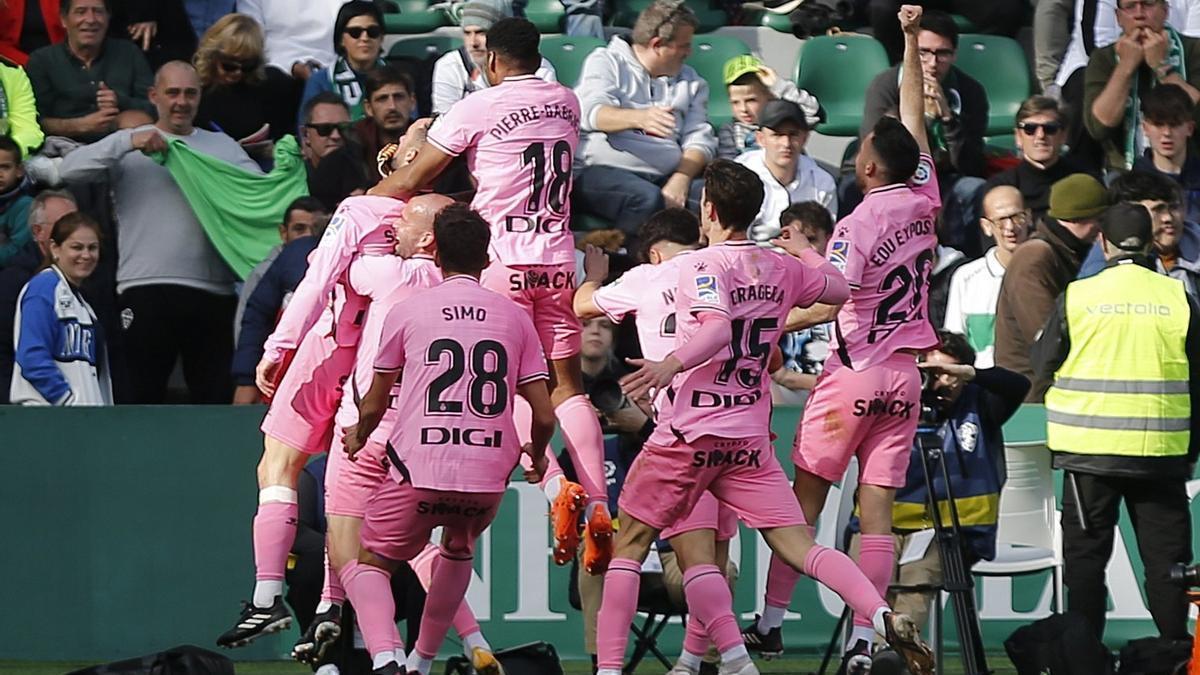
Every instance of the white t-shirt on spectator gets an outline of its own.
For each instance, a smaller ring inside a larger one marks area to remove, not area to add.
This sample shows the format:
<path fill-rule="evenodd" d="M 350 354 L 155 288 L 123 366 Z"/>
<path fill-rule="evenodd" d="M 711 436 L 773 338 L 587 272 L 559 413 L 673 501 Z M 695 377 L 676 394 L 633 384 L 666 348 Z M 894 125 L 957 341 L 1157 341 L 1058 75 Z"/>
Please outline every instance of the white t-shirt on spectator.
<path fill-rule="evenodd" d="M 975 368 L 991 368 L 994 364 L 994 329 L 996 308 L 1005 269 L 998 260 L 996 247 L 991 247 L 983 257 L 965 264 L 956 269 L 951 279 L 943 328 L 949 331 L 962 334 L 976 351 Z"/>
<path fill-rule="evenodd" d="M 484 89 L 490 86 L 481 70 L 474 63 L 469 73 L 464 58 L 462 49 L 456 49 L 442 55 L 435 63 L 432 78 L 432 112 L 436 114 L 445 114 L 454 103 L 464 98 L 467 94 Z M 538 78 L 548 82 L 557 82 L 555 69 L 549 61 L 544 58 L 535 74 Z"/>
<path fill-rule="evenodd" d="M 333 44 L 333 33 L 338 12 L 345 0 L 304 0 L 300 2 L 273 0 L 237 0 L 238 12 L 252 17 L 262 26 L 265 36 L 265 52 L 267 64 L 278 68 L 290 76 L 292 65 L 297 62 L 316 61 L 324 67 L 330 67 L 336 59 Z"/>
<path fill-rule="evenodd" d="M 761 148 L 742 153 L 736 161 L 755 172 L 764 183 L 764 199 L 758 218 L 760 224 L 776 226 L 767 229 L 776 231 L 779 216 L 790 204 L 807 201 L 817 201 L 828 210 L 835 220 L 837 215 L 836 181 L 829 173 L 819 166 L 815 160 L 803 154 L 798 157 L 796 175 L 790 183 L 783 184 L 771 174 L 765 163 L 765 151 Z"/>

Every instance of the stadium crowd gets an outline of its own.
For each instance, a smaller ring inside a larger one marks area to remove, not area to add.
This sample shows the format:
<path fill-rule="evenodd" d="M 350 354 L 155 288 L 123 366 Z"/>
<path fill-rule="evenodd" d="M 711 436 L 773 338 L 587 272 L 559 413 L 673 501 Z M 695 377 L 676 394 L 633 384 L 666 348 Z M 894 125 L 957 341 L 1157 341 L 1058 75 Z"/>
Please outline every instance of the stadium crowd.
<path fill-rule="evenodd" d="M 330 326 L 285 314 L 289 301 L 349 303 L 333 285 L 356 284 L 351 258 L 381 247 L 431 261 L 441 220 L 469 228 L 478 217 L 445 204 L 466 200 L 519 235 L 489 267 L 570 271 L 555 297 L 585 323 L 546 352 L 552 366 L 521 373 L 550 379 L 549 398 L 527 395 L 535 430 L 558 419 L 570 451 L 562 472 L 527 466 L 555 505 L 556 562 L 573 562 L 580 535 L 560 523 L 564 492 L 586 526 L 578 580 L 591 653 L 606 650 L 602 602 L 616 605 L 597 575 L 639 571 L 636 546 L 594 551 L 620 490 L 579 455 L 581 446 L 601 446 L 622 480 L 640 444 L 656 437 L 654 415 L 633 395 L 642 359 L 666 359 L 637 317 L 653 266 L 675 271 L 701 247 L 700 229 L 738 231 L 736 208 L 713 203 L 746 176 L 758 177 L 763 193 L 744 228 L 751 242 L 805 259 L 785 241 L 800 241 L 844 267 L 850 242 L 838 228 L 877 207 L 881 175 L 915 183 L 939 216 L 895 247 L 929 236 L 929 252 L 878 291 L 902 287 L 914 311 L 883 322 L 937 328 L 936 342 L 897 348 L 931 360 L 949 414 L 971 380 L 965 400 L 988 411 L 955 423 L 984 425 L 979 447 L 991 480 L 959 487 L 995 497 L 1003 482 L 1002 425 L 1020 400 L 1064 406 L 1054 375 L 1081 368 L 1067 341 L 1065 293 L 1078 279 L 1103 279 L 1121 253 L 1145 255 L 1147 267 L 1182 283 L 1192 309 L 1200 282 L 1200 147 L 1193 143 L 1200 87 L 1200 3 L 1194 0 L 994 0 L 988 3 L 926 0 L 910 54 L 897 0 L 858 0 L 841 23 L 873 33 L 894 65 L 876 75 L 863 95 L 857 136 L 838 166 L 811 156 L 805 146 L 828 120 L 827 103 L 750 54 L 734 54 L 710 80 L 687 63 L 701 23 L 687 2 L 657 0 L 645 5 L 629 31 L 603 31 L 604 0 L 564 0 L 566 33 L 606 38 L 585 60 L 574 83 L 543 56 L 527 64 L 489 42 L 492 28 L 524 13 L 524 1 L 478 0 L 451 4 L 463 45 L 425 63 L 389 58 L 383 48 L 393 3 L 361 0 L 0 0 L 0 402 L 29 405 L 250 404 L 305 395 L 278 378 L 307 332 L 327 329 L 341 354 L 340 332 L 379 336 L 384 329 L 359 316 Z M 262 561 L 293 544 L 284 534 L 260 548 L 259 531 L 295 517 L 297 485 L 312 447 L 329 448 L 328 428 L 294 431 L 268 414 L 255 545 L 260 571 L 254 601 L 223 645 L 235 646 L 283 623 L 282 574 Z M 812 394 L 838 352 L 845 321 L 817 310 L 842 303 L 820 294 L 794 308 L 780 328 L 769 374 L 775 404 L 846 405 Z M 989 90 L 956 64 L 963 22 L 979 33 L 1030 37 L 1035 88 L 1011 121 L 1011 149 L 990 125 Z M 329 512 L 329 558 L 346 583 L 339 603 L 375 583 L 356 559 L 372 520 L 361 507 Z M 867 485 L 857 555 L 883 561 L 883 591 L 893 572 L 892 499 L 922 502 L 896 485 Z M 920 89 L 922 162 L 902 177 L 870 140 L 906 120 L 909 76 Z M 549 147 L 534 139 L 504 165 L 471 171 L 481 136 L 519 136 L 530 120 L 566 128 Z M 783 652 L 779 630 L 790 593 L 769 585 L 765 614 L 739 635 L 755 652 Z M 532 166 L 533 194 L 521 215 L 489 213 L 480 200 L 512 201 L 505 189 L 477 178 Z M 866 614 L 863 601 L 843 668 L 869 652 L 877 631 L 905 652 L 915 642 Z M 469 130 L 470 112 L 520 86 L 529 105 L 483 132 Z M 813 523 L 836 472 L 811 464 L 794 486 L 808 523 Z M 676 604 L 699 573 L 663 537 L 655 546 Z M 1179 593 L 1157 586 L 1152 611 L 1164 637 L 1185 639 Z M 395 218 L 401 211 L 409 229 L 382 244 L 350 229 L 355 218 Z M 351 395 L 366 428 L 371 402 L 388 394 L 368 368 Z M 326 647 L 317 631 L 330 610 L 324 593 L 297 656 L 314 661 Z M 1069 601 L 1081 607 L 1104 573 L 1068 567 Z M 1146 560 L 1150 577 L 1191 558 L 1190 544 L 1172 540 L 1169 555 Z M 428 554 L 420 585 L 447 584 L 449 564 Z M 989 514 L 976 560 L 994 555 L 995 501 Z M 707 672 L 703 634 L 679 672 Z M 1150 236 L 1122 229 L 1131 217 L 1131 204 L 1147 212 Z M 1113 543 L 1084 551 L 1077 532 L 1075 560 L 1106 560 Z M 468 648 L 490 653 L 486 642 L 455 616 Z M 1182 485 L 1184 475 L 1159 468 L 1137 476 Z M 572 252 L 538 246 L 557 226 Z M 722 554 L 713 558 L 723 586 L 737 574 Z M 712 99 L 728 98 L 731 120 L 710 116 Z M 322 238 L 346 242 L 343 260 L 323 252 Z M 733 24 L 749 12 L 731 1 L 718 7 Z M 1042 329 L 1062 323 L 1061 345 L 1046 346 Z M 574 237 L 544 214 L 573 216 Z M 1105 500 L 1133 493 L 1133 487 L 1106 485 Z M 637 521 L 649 546 L 663 528 Z M 359 430 L 356 449 L 371 453 L 370 429 Z M 480 274 L 466 253 L 452 271 Z M 799 543 L 771 539 L 782 560 Z M 363 281 L 371 303 L 391 296 Z M 1095 465 L 1066 461 L 1063 468 L 1095 473 Z M 1129 248 L 1112 238 L 1119 231 L 1141 242 Z M 771 575 L 792 585 L 777 559 Z M 1154 506 L 1181 518 L 1175 501 Z"/>

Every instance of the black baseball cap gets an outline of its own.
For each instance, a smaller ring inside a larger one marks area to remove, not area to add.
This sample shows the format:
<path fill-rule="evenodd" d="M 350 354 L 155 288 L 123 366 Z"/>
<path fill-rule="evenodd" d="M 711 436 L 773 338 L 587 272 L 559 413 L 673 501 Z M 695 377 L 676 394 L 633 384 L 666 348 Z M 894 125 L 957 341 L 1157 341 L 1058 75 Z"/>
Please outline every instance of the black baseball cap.
<path fill-rule="evenodd" d="M 1152 239 L 1152 221 L 1148 210 L 1140 204 L 1122 202 L 1112 206 L 1100 217 L 1100 229 L 1107 243 L 1121 250 L 1132 253 L 1143 252 Z"/>
<path fill-rule="evenodd" d="M 796 124 L 803 130 L 807 130 L 811 128 L 808 123 L 804 111 L 797 104 L 791 101 L 780 99 L 775 99 L 766 103 L 760 111 L 759 116 L 759 126 L 777 131 L 784 124 L 790 122 Z"/>

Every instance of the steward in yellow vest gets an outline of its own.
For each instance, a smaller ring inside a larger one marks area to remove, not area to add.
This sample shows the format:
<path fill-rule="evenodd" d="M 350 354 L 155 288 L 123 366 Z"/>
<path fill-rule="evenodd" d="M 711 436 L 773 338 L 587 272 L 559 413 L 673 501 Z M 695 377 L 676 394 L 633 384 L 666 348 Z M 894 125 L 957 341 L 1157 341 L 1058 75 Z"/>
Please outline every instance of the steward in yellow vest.
<path fill-rule="evenodd" d="M 1048 447 L 1054 454 L 1054 467 L 1065 470 L 1062 522 L 1068 609 L 1081 612 L 1102 637 L 1107 606 L 1105 575 L 1122 500 L 1129 510 L 1145 567 L 1148 607 L 1163 638 L 1186 638 L 1187 606 L 1183 587 L 1167 580 L 1171 564 L 1191 561 L 1191 529 L 1185 483 L 1190 476 L 1198 436 L 1193 433 L 1193 380 L 1200 357 L 1200 310 L 1179 280 L 1155 273 L 1148 256 L 1154 233 L 1149 213 L 1141 204 L 1123 203 L 1111 207 L 1101 219 L 1101 239 L 1108 265 L 1098 275 L 1068 284 L 1034 349 L 1034 362 L 1040 373 L 1054 374 L 1054 383 L 1045 396 Z"/>

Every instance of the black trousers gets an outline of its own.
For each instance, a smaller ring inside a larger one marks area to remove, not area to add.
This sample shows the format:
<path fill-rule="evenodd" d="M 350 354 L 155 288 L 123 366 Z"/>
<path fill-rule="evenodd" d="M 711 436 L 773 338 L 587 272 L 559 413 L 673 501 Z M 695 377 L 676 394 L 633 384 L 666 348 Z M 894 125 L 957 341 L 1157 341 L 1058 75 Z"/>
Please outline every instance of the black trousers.
<path fill-rule="evenodd" d="M 230 404 L 233 387 L 230 369 L 233 350 L 233 323 L 237 302 L 236 295 L 220 295 L 184 286 L 163 284 L 134 287 L 120 294 L 118 301 L 126 359 L 129 404 L 161 404 L 166 402 L 167 384 L 178 358 L 182 358 L 183 372 L 189 393 L 189 402 L 195 404 Z"/>
<path fill-rule="evenodd" d="M 1111 557 L 1121 503 L 1124 499 L 1136 537 L 1139 554 L 1144 566 L 1144 587 L 1149 610 L 1161 637 L 1188 640 L 1187 623 L 1188 606 L 1184 586 L 1169 581 L 1168 572 L 1175 563 L 1189 563 L 1192 559 L 1190 511 L 1183 477 L 1171 480 L 1127 478 L 1068 472 L 1064 479 L 1062 512 L 1063 544 L 1065 562 L 1064 581 L 1067 588 L 1067 608 L 1083 614 L 1100 638 L 1103 634 L 1107 608 L 1108 590 L 1105 579 L 1106 566 Z M 1082 528 L 1079 514 L 1082 509 L 1087 531 Z M 1072 477 L 1078 488 L 1078 500 L 1071 484 Z"/>

